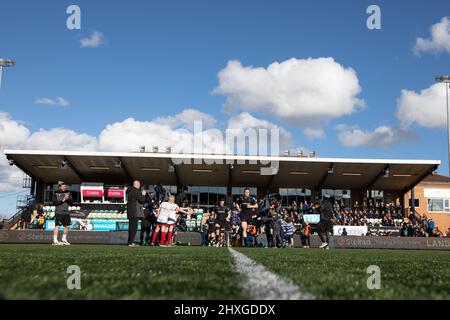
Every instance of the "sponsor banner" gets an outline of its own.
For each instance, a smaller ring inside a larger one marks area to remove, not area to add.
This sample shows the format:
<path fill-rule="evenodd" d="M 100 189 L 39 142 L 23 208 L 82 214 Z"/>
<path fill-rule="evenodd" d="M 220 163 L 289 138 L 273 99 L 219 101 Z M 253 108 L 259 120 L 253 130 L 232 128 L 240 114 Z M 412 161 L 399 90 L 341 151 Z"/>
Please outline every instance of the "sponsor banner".
<path fill-rule="evenodd" d="M 368 229 L 369 235 L 373 235 L 388 236 L 388 235 L 393 236 L 400 236 L 401 228 L 402 227 L 384 226 L 379 226 L 377 227 L 373 226 L 369 226 Z"/>
<path fill-rule="evenodd" d="M 331 248 L 350 248 L 373 249 L 403 249 L 426 250 L 446 250 L 450 251 L 450 239 L 446 238 L 433 238 L 378 236 L 336 236 L 331 238 L 330 245 Z M 72 243 L 77 244 L 127 244 L 128 232 L 113 232 L 71 231 L 68 236 L 68 240 Z M 50 244 L 53 240 L 53 232 L 41 230 L 0 230 L 0 243 L 46 243 Z M 178 232 L 176 241 L 188 242 L 192 245 L 200 245 L 200 234 L 197 232 Z M 311 235 L 311 247 L 317 247 L 322 243 L 317 235 Z M 297 234 L 294 239 L 297 246 L 299 243 Z M 136 236 L 136 240 L 139 240 L 139 232 Z"/>
<path fill-rule="evenodd" d="M 318 224 L 320 220 L 320 214 L 304 214 L 303 217 L 304 221 L 309 223 L 310 224 Z"/>
<path fill-rule="evenodd" d="M 332 236 L 330 243 L 330 248 L 350 248 L 373 249 L 403 249 L 426 250 L 446 250 L 450 251 L 450 239 L 446 238 L 434 238 L 378 236 Z M 128 232 L 105 232 L 83 231 L 70 231 L 68 237 L 69 242 L 76 244 L 120 244 L 125 245 L 127 242 Z M 50 244 L 53 240 L 53 232 L 42 230 L 0 230 L 0 244 L 18 243 L 45 243 Z M 197 232 L 178 232 L 176 241 L 188 242 L 192 245 L 200 245 L 200 234 Z M 311 235 L 311 247 L 317 247 L 322 243 L 317 235 Z M 295 239 L 296 246 L 300 245 L 296 234 Z M 135 240 L 139 240 L 139 232 Z"/>
<path fill-rule="evenodd" d="M 68 241 L 73 244 L 120 244 L 124 245 L 127 244 L 128 238 L 128 232 L 112 232 L 108 231 L 106 232 L 98 231 L 100 232 L 90 231 L 70 231 L 67 237 Z M 53 231 L 41 230 L 0 230 L 0 244 L 40 243 L 49 244 L 53 243 Z M 176 240 L 185 243 L 189 243 L 192 245 L 200 245 L 200 234 L 197 232 L 178 232 Z M 139 232 L 136 235 L 135 241 L 139 241 Z"/>
<path fill-rule="evenodd" d="M 117 227 L 117 221 L 103 221 L 93 220 L 75 219 L 71 219 L 71 223 L 70 230 L 91 231 L 115 231 Z M 45 224 L 45 230 L 54 230 L 55 226 L 55 220 L 47 220 Z M 64 229 L 60 226 L 60 230 Z"/>
<path fill-rule="evenodd" d="M 337 236 L 341 236 L 344 228 L 346 229 L 348 237 L 349 236 L 364 236 L 366 235 L 368 231 L 368 227 L 366 226 L 346 226 L 336 225 L 334 226 L 333 227 L 333 235 Z"/>
<path fill-rule="evenodd" d="M 126 244 L 128 236 L 127 232 L 104 232 L 82 231 L 71 231 L 68 235 L 68 241 L 74 244 Z M 51 244 L 53 241 L 53 231 L 35 230 L 0 230 L 0 243 L 46 243 Z"/>
<path fill-rule="evenodd" d="M 106 197 L 117 198 L 123 198 L 124 196 L 124 190 L 108 189 L 105 191 L 105 195 Z"/>
<path fill-rule="evenodd" d="M 437 238 L 415 237 L 403 237 L 381 236 L 364 236 L 359 237 L 353 236 L 354 237 L 349 236 L 345 237 L 341 236 L 342 237 L 333 237 L 330 244 L 331 248 L 356 248 L 379 249 L 411 249 L 418 250 L 422 249 L 427 250 L 450 250 L 450 239 L 446 238 Z"/>
<path fill-rule="evenodd" d="M 82 193 L 83 197 L 102 197 L 103 193 L 103 191 L 101 190 L 89 189 L 85 189 L 81 191 L 83 192 Z"/>

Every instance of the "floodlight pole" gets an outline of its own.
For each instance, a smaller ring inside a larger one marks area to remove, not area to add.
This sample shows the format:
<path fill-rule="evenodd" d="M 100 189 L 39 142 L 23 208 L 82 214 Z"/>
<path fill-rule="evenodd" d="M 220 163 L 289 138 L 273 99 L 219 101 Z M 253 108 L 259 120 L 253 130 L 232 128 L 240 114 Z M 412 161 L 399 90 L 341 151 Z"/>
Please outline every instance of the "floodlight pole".
<path fill-rule="evenodd" d="M 445 83 L 446 89 L 446 93 L 447 119 L 447 124 L 448 142 L 448 157 L 449 177 L 450 175 L 450 120 L 449 101 L 448 92 L 450 84 L 450 83 Z"/>
<path fill-rule="evenodd" d="M 0 91 L 1 89 L 2 80 L 3 66 L 0 65 Z"/>
<path fill-rule="evenodd" d="M 0 58 L 0 91 L 1 89 L 2 79 L 3 67 L 13 67 L 15 64 L 14 60 L 10 59 L 4 59 Z"/>
<path fill-rule="evenodd" d="M 447 125 L 448 143 L 448 167 L 449 171 L 448 173 L 450 177 L 450 117 L 449 102 L 449 98 L 448 94 L 450 83 L 450 76 L 446 75 L 448 76 L 442 76 L 436 77 L 436 81 L 440 83 L 444 83 L 446 88 L 446 104 L 447 110 L 446 108 L 447 114 Z"/>

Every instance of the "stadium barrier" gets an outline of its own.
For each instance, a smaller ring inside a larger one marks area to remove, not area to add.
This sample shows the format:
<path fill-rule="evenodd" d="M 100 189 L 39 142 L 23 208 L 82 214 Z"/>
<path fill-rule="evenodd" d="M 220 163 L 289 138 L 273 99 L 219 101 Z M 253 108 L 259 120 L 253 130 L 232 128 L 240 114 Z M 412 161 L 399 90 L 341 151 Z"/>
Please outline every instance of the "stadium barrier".
<path fill-rule="evenodd" d="M 74 244 L 126 244 L 128 239 L 128 232 L 124 231 L 117 232 L 107 231 L 71 231 L 68 236 L 68 241 Z M 40 244 L 51 244 L 53 241 L 53 231 L 35 230 L 0 230 L 0 244 L 33 244 L 31 243 Z M 176 241 L 183 243 L 189 243 L 192 245 L 200 245 L 200 237 L 199 233 L 193 232 L 179 232 Z M 139 231 L 136 236 L 135 240 L 139 242 Z"/>
<path fill-rule="evenodd" d="M 450 239 L 446 238 L 430 238 L 408 237 L 376 236 L 332 236 L 329 247 L 336 248 L 386 249 L 403 249 L 432 250 L 450 250 Z M 69 233 L 68 240 L 74 244 L 127 244 L 128 232 L 77 231 L 73 231 Z M 53 241 L 53 233 L 50 231 L 36 230 L 0 230 L 0 244 L 30 244 L 34 243 L 49 244 Z M 175 240 L 183 244 L 200 245 L 200 235 L 196 232 L 179 232 Z M 311 238 L 311 247 L 318 247 L 321 243 L 319 237 L 314 235 Z M 295 235 L 295 243 L 297 247 L 300 245 L 299 236 Z M 260 242 L 263 246 L 266 241 L 265 235 L 260 237 Z M 138 241 L 139 232 L 136 238 Z"/>

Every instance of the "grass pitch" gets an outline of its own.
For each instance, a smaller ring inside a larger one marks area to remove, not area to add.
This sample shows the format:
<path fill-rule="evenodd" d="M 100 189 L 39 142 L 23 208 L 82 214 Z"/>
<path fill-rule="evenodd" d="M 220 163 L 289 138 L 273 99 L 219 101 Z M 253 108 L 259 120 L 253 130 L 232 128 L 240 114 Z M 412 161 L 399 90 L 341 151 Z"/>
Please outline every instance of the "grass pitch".
<path fill-rule="evenodd" d="M 194 299 L 245 299 L 238 288 L 238 276 L 234 271 L 231 258 L 226 249 L 213 250 L 205 247 L 188 247 L 160 248 L 142 247 L 130 248 L 126 246 L 88 245 L 56 246 L 46 245 L 0 245 L 0 298 L 7 299 Z M 68 290 L 66 282 L 69 276 L 66 272 L 69 265 L 79 265 L 81 273 L 81 290 Z"/>
<path fill-rule="evenodd" d="M 74 245 L 67 247 L 53 247 L 49 245 L 0 245 L 0 298 L 5 299 L 213 299 L 248 299 L 239 286 L 240 275 L 236 273 L 231 256 L 226 248 L 198 247 L 152 248 L 147 247 L 131 248 L 124 246 L 90 245 Z M 353 249 L 340 250 L 239 248 L 240 252 L 261 263 L 271 271 L 289 279 L 320 299 L 450 299 L 450 252 L 438 251 L 360 250 Z M 71 265 L 78 265 L 81 270 L 81 290 L 67 290 L 67 268 Z M 381 270 L 381 290 L 368 290 L 366 284 L 369 275 L 366 271 L 369 265 L 378 265 Z"/>
<path fill-rule="evenodd" d="M 263 264 L 271 271 L 283 277 L 288 278 L 319 299 L 450 299 L 450 252 L 440 251 L 386 250 L 366 249 L 347 249 L 325 250 L 316 249 L 256 250 L 250 250 L 250 248 L 243 248 L 239 250 L 250 258 Z M 372 273 L 367 273 L 367 268 L 371 265 L 377 265 L 380 269 L 381 289 L 372 290 L 367 289 L 367 280 Z"/>

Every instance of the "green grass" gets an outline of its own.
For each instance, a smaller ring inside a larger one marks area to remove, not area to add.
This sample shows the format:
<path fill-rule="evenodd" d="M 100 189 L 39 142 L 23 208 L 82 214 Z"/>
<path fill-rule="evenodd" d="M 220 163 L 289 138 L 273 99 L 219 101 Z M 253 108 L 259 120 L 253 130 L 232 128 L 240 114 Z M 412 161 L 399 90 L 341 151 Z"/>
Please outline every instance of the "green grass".
<path fill-rule="evenodd" d="M 143 247 L 129 248 L 125 246 L 87 245 L 73 245 L 69 247 L 53 247 L 49 245 L 0 245 L 0 298 L 7 299 L 237 299 L 245 299 L 238 288 L 238 276 L 234 271 L 230 255 L 225 248 L 213 248 L 192 247 L 158 248 Z M 81 272 L 81 290 L 68 290 L 66 283 L 68 275 L 66 271 L 69 265 L 79 265 Z"/>
<path fill-rule="evenodd" d="M 274 249 L 256 250 L 242 248 L 238 250 L 251 258 L 265 265 L 269 270 L 292 280 L 297 284 L 320 299 L 450 299 L 450 252 L 440 251 L 383 250 L 342 249 L 338 250 L 302 249 Z M 370 275 L 366 273 L 369 265 L 376 265 L 380 267 L 381 277 L 381 290 L 368 290 L 367 285 L 367 280 Z"/>
<path fill-rule="evenodd" d="M 230 254 L 226 248 L 196 247 L 158 248 L 97 245 L 73 245 L 69 247 L 53 247 L 49 245 L 0 245 L 0 298 L 7 299 L 215 299 L 246 299 L 239 286 L 240 276 L 236 274 Z M 349 249 L 341 250 L 238 248 L 240 252 L 263 264 L 270 270 L 293 281 L 320 299 L 450 299 L 450 252 L 438 251 L 366 250 Z M 68 290 L 66 284 L 68 265 L 78 265 L 81 270 L 81 290 Z M 368 276 L 366 270 L 369 265 L 378 265 L 381 269 L 381 290 L 368 290 L 366 284 Z"/>

